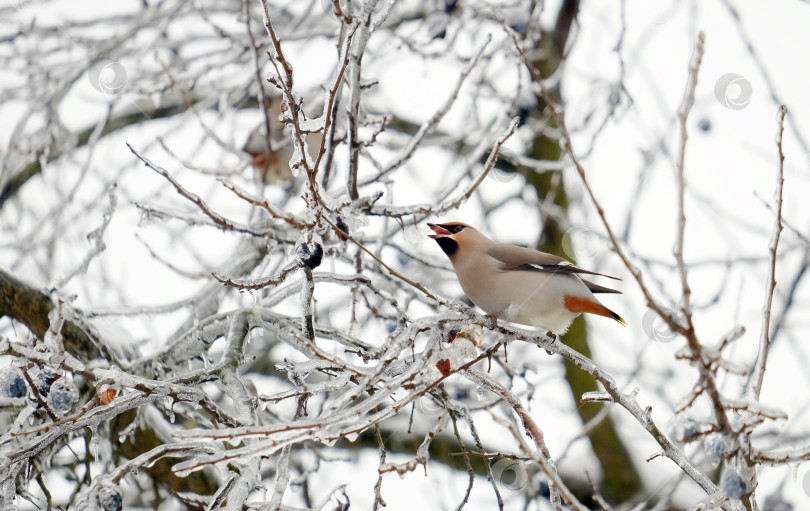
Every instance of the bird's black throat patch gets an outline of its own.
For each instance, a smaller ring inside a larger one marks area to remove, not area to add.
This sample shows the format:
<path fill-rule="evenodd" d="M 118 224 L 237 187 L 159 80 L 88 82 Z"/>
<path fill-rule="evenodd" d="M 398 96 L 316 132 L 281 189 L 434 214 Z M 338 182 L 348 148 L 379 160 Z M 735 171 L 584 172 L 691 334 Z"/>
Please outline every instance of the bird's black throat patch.
<path fill-rule="evenodd" d="M 443 251 L 448 257 L 452 257 L 457 251 L 459 247 L 458 243 L 454 240 L 448 237 L 439 237 L 435 239 L 435 240 Z"/>

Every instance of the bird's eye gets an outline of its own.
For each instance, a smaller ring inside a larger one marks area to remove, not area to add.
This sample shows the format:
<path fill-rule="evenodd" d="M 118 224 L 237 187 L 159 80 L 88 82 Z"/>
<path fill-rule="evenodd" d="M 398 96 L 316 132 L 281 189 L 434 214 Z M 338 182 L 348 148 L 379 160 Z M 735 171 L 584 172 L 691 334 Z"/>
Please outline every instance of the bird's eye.
<path fill-rule="evenodd" d="M 453 225 L 448 227 L 448 231 L 449 229 L 453 234 L 461 232 L 464 228 L 464 226 L 462 225 Z"/>

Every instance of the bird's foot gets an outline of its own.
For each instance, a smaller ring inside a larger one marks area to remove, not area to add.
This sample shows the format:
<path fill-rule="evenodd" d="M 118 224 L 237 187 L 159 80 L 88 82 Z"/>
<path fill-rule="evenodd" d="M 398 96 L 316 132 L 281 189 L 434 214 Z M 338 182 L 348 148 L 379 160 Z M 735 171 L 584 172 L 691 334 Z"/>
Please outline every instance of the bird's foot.
<path fill-rule="evenodd" d="M 552 343 L 556 343 L 558 341 L 559 337 L 551 331 L 547 331 L 546 336 L 550 337 L 552 339 Z M 546 354 L 552 355 L 553 353 L 551 350 L 547 349 L 544 350 L 548 353 Z"/>
<path fill-rule="evenodd" d="M 486 316 L 493 324 L 493 328 L 497 328 L 498 326 L 498 314 L 487 314 Z"/>

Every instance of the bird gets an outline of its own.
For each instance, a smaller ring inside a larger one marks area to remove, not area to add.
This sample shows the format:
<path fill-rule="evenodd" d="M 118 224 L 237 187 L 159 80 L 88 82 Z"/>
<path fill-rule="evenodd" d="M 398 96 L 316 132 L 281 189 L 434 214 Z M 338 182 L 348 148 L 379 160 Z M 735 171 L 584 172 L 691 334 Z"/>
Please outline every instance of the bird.
<path fill-rule="evenodd" d="M 253 129 L 243 147 L 243 151 L 248 154 L 262 184 L 271 185 L 283 182 L 293 177 L 290 162 L 295 150 L 295 146 L 289 128 L 285 130 L 285 126 L 280 119 L 282 111 L 282 95 L 272 97 L 268 97 L 265 102 L 266 108 L 267 123 L 270 129 L 270 136 L 268 141 L 266 124 L 262 122 Z M 323 133 L 305 133 L 305 139 L 308 147 L 309 159 L 313 162 L 312 152 L 317 151 L 323 140 Z"/>
<path fill-rule="evenodd" d="M 595 297 L 593 293 L 622 293 L 584 280 L 579 275 L 601 276 L 617 280 L 621 279 L 579 268 L 565 258 L 524 247 L 499 243 L 490 239 L 473 227 L 459 221 L 440 224 L 427 223 L 433 232 L 429 237 L 435 240 L 451 262 L 463 291 L 473 303 L 489 315 L 514 323 L 545 329 L 554 337 L 563 335 L 576 317 L 582 313 L 589 313 L 613 319 L 624 325 L 628 324 L 621 316 L 606 307 Z"/>

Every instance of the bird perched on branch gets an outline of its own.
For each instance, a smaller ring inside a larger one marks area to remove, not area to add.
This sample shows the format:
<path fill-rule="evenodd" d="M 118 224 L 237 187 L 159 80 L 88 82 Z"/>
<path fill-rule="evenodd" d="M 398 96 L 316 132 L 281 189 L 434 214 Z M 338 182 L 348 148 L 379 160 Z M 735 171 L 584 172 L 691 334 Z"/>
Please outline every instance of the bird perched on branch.
<path fill-rule="evenodd" d="M 272 185 L 290 179 L 293 175 L 290 165 L 290 161 L 295 151 L 295 146 L 290 129 L 286 129 L 280 118 L 282 111 L 282 96 L 268 97 L 266 103 L 267 123 L 263 122 L 252 131 L 242 150 L 250 155 L 252 164 L 257 172 L 261 182 L 266 185 Z M 308 147 L 309 159 L 313 162 L 312 153 L 317 151 L 323 139 L 323 133 L 306 133 L 304 138 Z M 270 136 L 268 139 L 266 123 L 270 128 Z"/>
<path fill-rule="evenodd" d="M 620 279 L 579 268 L 564 258 L 527 248 L 499 243 L 491 240 L 469 225 L 457 221 L 443 224 L 427 224 L 434 232 L 430 235 L 450 259 L 462 289 L 473 302 L 487 313 L 511 322 L 543 328 L 558 336 L 565 333 L 573 320 L 581 313 L 589 313 L 611 318 L 625 325 L 625 320 L 599 302 L 593 293 L 617 293 L 621 292 L 583 280 L 580 275 L 604 276 L 616 280 Z"/>

